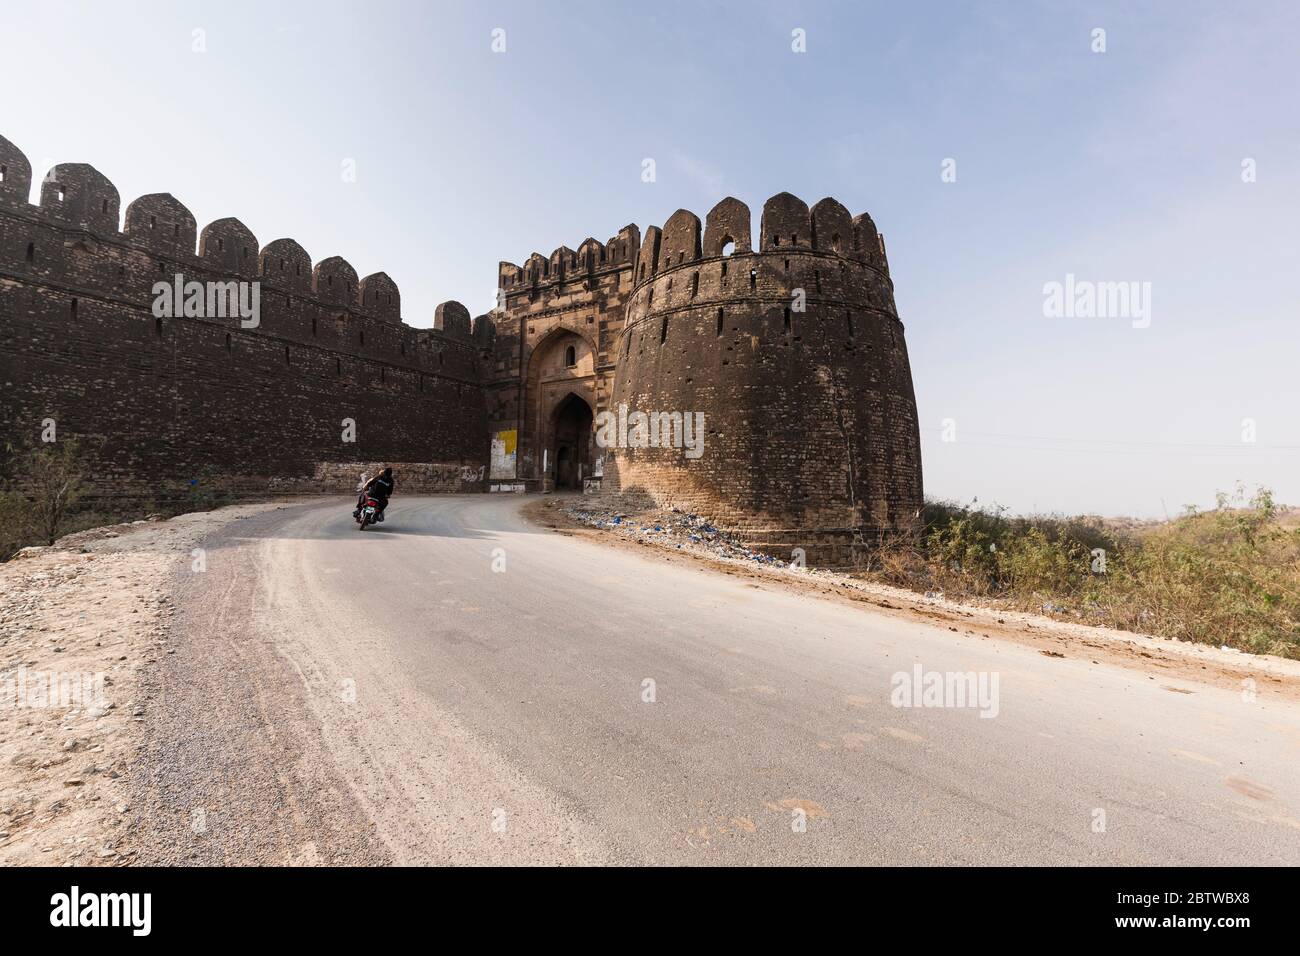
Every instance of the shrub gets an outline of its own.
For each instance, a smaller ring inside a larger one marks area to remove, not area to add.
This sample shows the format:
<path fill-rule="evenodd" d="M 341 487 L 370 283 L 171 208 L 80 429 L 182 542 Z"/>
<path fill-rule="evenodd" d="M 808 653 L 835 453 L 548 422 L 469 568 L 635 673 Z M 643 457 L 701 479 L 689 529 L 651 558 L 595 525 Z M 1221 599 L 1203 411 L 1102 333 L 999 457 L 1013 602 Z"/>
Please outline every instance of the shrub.
<path fill-rule="evenodd" d="M 1134 532 L 1118 532 L 1096 518 L 1049 516 L 1009 517 L 1003 509 L 984 510 L 945 502 L 927 502 L 919 545 L 895 543 L 882 549 L 875 557 L 870 572 L 888 582 L 926 590 L 938 588 L 957 596 L 990 598 L 1012 606 L 1064 610 L 1090 622 L 1189 641 L 1226 645 L 1254 652 L 1300 657 L 1300 528 L 1284 525 L 1269 491 L 1261 489 L 1248 499 L 1240 488 L 1234 495 L 1220 494 L 1215 508 L 1205 513 L 1191 509 L 1177 520 Z"/>
<path fill-rule="evenodd" d="M 33 444 L 14 449 L 8 446 L 6 467 L 15 477 L 4 491 L 0 506 L 0 520 L 4 520 L 5 530 L 0 537 L 0 549 L 6 559 L 22 547 L 32 543 L 54 544 L 85 493 L 89 459 L 84 444 L 74 436 L 54 442 Z"/>

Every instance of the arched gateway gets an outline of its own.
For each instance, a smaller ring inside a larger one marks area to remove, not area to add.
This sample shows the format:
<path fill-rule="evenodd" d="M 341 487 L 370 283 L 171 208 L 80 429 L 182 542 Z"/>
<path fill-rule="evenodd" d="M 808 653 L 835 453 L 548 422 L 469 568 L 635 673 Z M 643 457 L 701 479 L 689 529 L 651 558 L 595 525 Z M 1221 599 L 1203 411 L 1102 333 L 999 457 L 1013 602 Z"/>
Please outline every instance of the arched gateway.
<path fill-rule="evenodd" d="M 548 457 L 554 464 L 554 487 L 558 490 L 582 490 L 583 479 L 591 475 L 592 467 L 591 445 L 592 441 L 593 412 L 591 406 L 576 394 L 570 393 L 556 408 L 552 418 L 550 430 L 550 451 Z"/>

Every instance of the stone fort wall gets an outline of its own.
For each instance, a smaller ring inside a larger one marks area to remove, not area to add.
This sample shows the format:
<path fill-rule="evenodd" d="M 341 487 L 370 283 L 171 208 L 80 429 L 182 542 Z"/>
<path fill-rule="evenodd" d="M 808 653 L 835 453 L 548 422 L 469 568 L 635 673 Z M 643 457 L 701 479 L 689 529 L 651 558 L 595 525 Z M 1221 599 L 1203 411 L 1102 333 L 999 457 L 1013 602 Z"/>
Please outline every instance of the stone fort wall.
<path fill-rule="evenodd" d="M 708 515 L 764 550 L 787 558 L 796 546 L 820 564 L 850 564 L 884 536 L 912 531 L 923 499 L 917 412 L 902 324 L 897 316 L 884 245 L 869 215 L 852 216 L 835 199 L 823 199 L 812 208 L 785 192 L 764 204 L 758 249 L 751 248 L 750 210 L 731 197 L 714 206 L 703 227 L 695 214 L 679 209 L 662 227 L 646 230 L 621 338 L 611 404 L 636 409 L 705 414 L 704 449 L 697 459 L 672 446 L 619 450 L 607 484 L 618 490 L 645 490 L 662 504 Z"/>
<path fill-rule="evenodd" d="M 294 239 L 279 238 L 263 246 L 238 219 L 219 219 L 199 232 L 190 211 L 169 194 L 144 195 L 128 205 L 119 230 L 119 194 L 110 181 L 87 164 L 59 164 L 41 181 L 39 205 L 30 205 L 31 165 L 16 147 L 0 137 L 0 438 L 10 446 L 38 440 L 46 420 L 54 419 L 59 436 L 97 436 L 94 493 L 164 498 L 182 493 L 195 481 L 234 492 L 335 490 L 352 484 L 365 462 L 404 462 L 422 490 L 475 490 L 484 487 L 487 456 L 485 405 L 479 355 L 467 309 L 453 301 L 438 307 L 433 330 L 412 329 L 401 320 L 399 289 L 384 272 L 362 278 L 337 256 L 315 263 Z M 171 280 L 179 272 L 187 281 L 260 281 L 260 325 L 245 329 L 237 318 L 155 317 L 153 284 Z M 356 423 L 349 442 L 346 420 Z"/>
<path fill-rule="evenodd" d="M 918 426 L 909 361 L 882 238 L 866 213 L 855 217 L 829 197 L 811 208 L 785 192 L 765 202 L 755 248 L 748 207 L 731 197 L 720 201 L 704 219 L 680 209 L 660 228 L 628 225 L 604 243 L 593 238 L 498 267 L 498 308 L 475 319 L 456 301 L 438 306 L 433 329 L 413 329 L 402 321 L 399 289 L 384 272 L 362 278 L 338 256 L 315 263 L 294 239 L 279 238 L 263 246 L 237 219 L 219 219 L 200 231 L 188 209 L 167 193 L 139 197 L 120 216 L 118 191 L 86 164 L 59 164 L 48 173 L 32 206 L 30 163 L 16 147 L 0 137 L 0 440 L 10 445 L 36 440 L 50 418 L 61 435 L 96 436 L 95 492 L 106 495 L 181 496 L 193 481 L 245 493 L 350 489 L 356 475 L 384 461 L 401 467 L 407 491 L 581 488 L 646 491 L 662 504 L 695 511 L 783 558 L 799 546 L 817 563 L 850 563 L 885 536 L 912 530 L 923 498 Z M 154 285 L 179 273 L 188 281 L 260 282 L 260 325 L 245 329 L 236 317 L 157 317 L 153 310 Z M 704 452 L 692 459 L 679 448 L 606 448 L 596 440 L 598 417 L 624 407 L 647 412 L 704 413 Z"/>

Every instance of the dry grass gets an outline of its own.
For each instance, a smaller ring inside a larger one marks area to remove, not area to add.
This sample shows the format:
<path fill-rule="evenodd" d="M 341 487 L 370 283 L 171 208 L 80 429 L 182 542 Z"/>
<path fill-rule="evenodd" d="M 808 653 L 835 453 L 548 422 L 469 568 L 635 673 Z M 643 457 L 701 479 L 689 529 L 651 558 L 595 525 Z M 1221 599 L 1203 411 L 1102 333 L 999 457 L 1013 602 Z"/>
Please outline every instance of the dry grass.
<path fill-rule="evenodd" d="M 1037 517 L 1021 518 L 939 502 L 928 504 L 920 545 L 894 544 L 878 554 L 867 574 L 885 582 L 962 598 L 984 598 L 1020 608 L 1071 616 L 1085 621 L 1160 636 L 1300 659 L 1300 523 L 1295 512 L 1277 508 L 1267 489 L 1248 497 L 1239 488 L 1235 496 L 1220 495 L 1216 508 L 1206 511 L 1191 510 L 1173 521 L 1122 525 L 1096 518 Z"/>

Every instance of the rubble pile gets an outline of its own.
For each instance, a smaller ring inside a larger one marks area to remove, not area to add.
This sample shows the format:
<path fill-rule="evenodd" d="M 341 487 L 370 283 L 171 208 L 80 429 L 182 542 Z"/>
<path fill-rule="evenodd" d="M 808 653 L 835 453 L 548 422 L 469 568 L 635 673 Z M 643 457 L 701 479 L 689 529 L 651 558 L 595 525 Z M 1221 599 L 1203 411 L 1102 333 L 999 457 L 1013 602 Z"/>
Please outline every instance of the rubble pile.
<path fill-rule="evenodd" d="M 564 510 L 569 516 L 586 525 L 614 532 L 627 538 L 693 552 L 715 558 L 745 561 L 780 568 L 788 567 L 788 563 L 745 546 L 698 515 L 674 509 L 640 514 L 630 514 L 612 507 L 587 506 L 569 506 Z"/>

